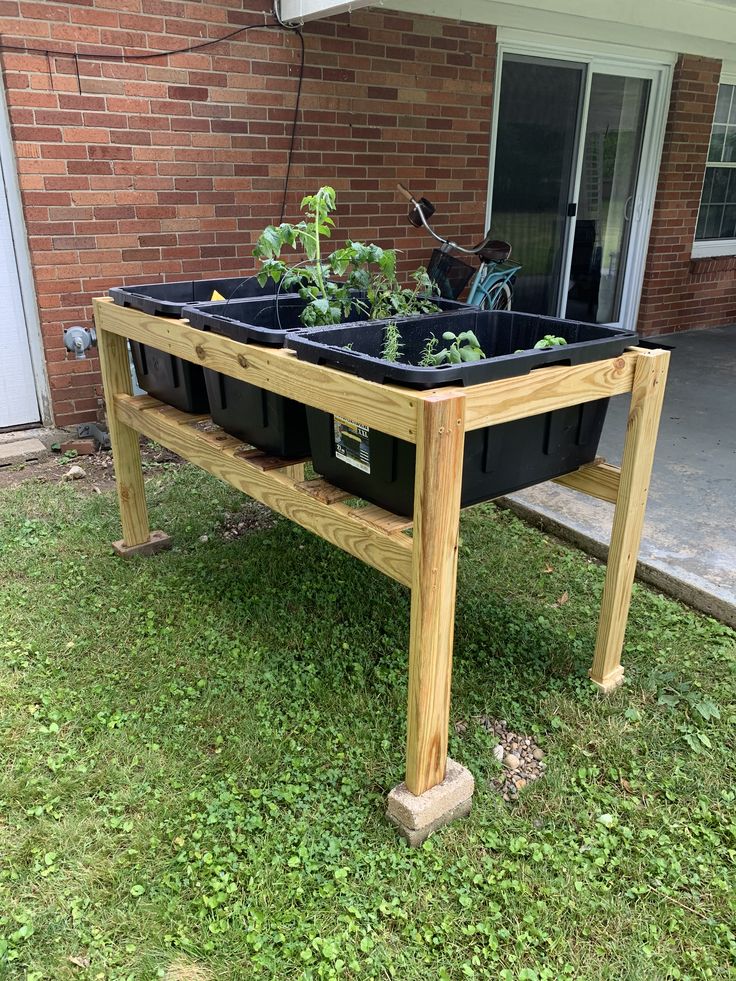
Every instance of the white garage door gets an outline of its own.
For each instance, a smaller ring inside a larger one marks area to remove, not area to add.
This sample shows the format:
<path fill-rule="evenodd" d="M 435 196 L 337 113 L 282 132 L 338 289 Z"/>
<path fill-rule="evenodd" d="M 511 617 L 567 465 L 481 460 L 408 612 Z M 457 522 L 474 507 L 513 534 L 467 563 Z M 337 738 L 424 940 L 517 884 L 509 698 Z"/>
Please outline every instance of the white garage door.
<path fill-rule="evenodd" d="M 39 422 L 40 414 L 33 373 L 27 329 L 21 293 L 21 289 L 7 199 L 5 174 L 3 172 L 2 189 L 0 196 L 0 430 Z"/>

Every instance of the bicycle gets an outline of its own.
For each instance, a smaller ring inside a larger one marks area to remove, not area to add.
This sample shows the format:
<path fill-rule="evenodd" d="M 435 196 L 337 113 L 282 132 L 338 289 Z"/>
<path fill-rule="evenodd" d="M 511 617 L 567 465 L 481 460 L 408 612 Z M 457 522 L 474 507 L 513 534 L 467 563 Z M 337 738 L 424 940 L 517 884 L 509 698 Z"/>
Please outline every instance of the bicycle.
<path fill-rule="evenodd" d="M 511 310 L 514 280 L 522 266 L 510 261 L 511 245 L 504 241 L 492 239 L 490 229 L 481 243 L 469 250 L 439 235 L 428 223 L 436 209 L 425 196 L 418 199 L 400 182 L 397 189 L 410 203 L 407 219 L 415 228 L 423 228 L 442 246 L 433 250 L 427 268 L 428 276 L 438 286 L 441 297 L 454 300 L 459 297 L 472 277 L 472 281 L 466 302 L 485 310 Z M 453 251 L 478 257 L 481 265 L 476 269 L 451 255 Z"/>

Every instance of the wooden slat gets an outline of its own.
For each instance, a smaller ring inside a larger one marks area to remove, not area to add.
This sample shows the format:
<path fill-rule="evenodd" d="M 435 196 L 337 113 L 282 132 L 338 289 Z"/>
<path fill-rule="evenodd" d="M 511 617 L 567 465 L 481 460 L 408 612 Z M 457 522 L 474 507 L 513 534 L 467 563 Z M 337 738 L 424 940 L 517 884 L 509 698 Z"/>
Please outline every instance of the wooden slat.
<path fill-rule="evenodd" d="M 555 482 L 577 491 L 604 501 L 615 504 L 617 499 L 620 479 L 620 469 L 601 461 L 596 461 L 571 473 L 555 478 Z"/>
<path fill-rule="evenodd" d="M 239 454 L 243 444 L 223 446 L 207 438 L 209 434 L 198 432 L 176 416 L 160 413 L 151 408 L 139 408 L 135 396 L 120 396 L 115 400 L 118 417 L 128 426 L 144 434 L 299 524 L 405 585 L 411 585 L 412 540 L 406 536 L 388 534 L 357 519 L 354 510 L 341 504 L 327 505 L 300 489 L 299 484 L 303 478 L 303 465 L 290 463 L 298 472 L 299 482 L 292 479 L 285 471 L 263 471 Z"/>
<path fill-rule="evenodd" d="M 419 420 L 414 505 L 414 545 L 410 633 L 406 784 L 411 793 L 419 795 L 444 780 L 447 756 L 461 485 L 464 443 L 463 428 L 463 397 L 448 395 L 424 402 Z"/>
<path fill-rule="evenodd" d="M 415 442 L 418 393 L 389 385 L 381 385 L 329 368 L 297 360 L 294 352 L 251 344 L 243 345 L 224 337 L 193 329 L 186 322 L 148 315 L 115 305 L 110 300 L 97 298 L 94 302 L 97 322 L 112 333 L 145 343 L 182 358 L 329 412 L 337 411 L 370 427 L 411 442 Z"/>
<path fill-rule="evenodd" d="M 120 394 L 131 398 L 132 387 L 127 344 L 124 338 L 100 329 L 98 325 L 98 346 L 100 357 L 100 365 L 106 399 L 107 419 L 115 467 L 116 487 L 120 511 L 124 546 L 129 547 L 149 542 L 150 528 L 143 479 L 139 435 L 135 428 L 131 428 L 117 410 L 116 396 Z M 141 397 L 149 401 L 148 396 Z"/>
<path fill-rule="evenodd" d="M 414 518 L 397 515 L 373 504 L 369 504 L 354 510 L 357 518 L 361 521 L 383 530 L 390 535 L 400 533 L 412 527 Z"/>
<path fill-rule="evenodd" d="M 636 352 L 625 352 L 622 357 L 570 367 L 553 367 L 535 370 L 526 375 L 466 388 L 466 430 L 472 430 L 546 412 L 551 410 L 628 392 L 632 387 L 636 361 L 639 356 Z"/>
<path fill-rule="evenodd" d="M 620 662 L 642 530 L 669 361 L 669 352 L 645 350 L 638 354 L 621 469 L 619 493 L 614 515 L 607 569 L 593 663 L 590 673 L 591 679 L 602 691 L 608 692 L 621 683 L 623 672 Z"/>
<path fill-rule="evenodd" d="M 354 496 L 348 492 L 334 486 L 322 478 L 314 478 L 298 484 L 299 489 L 306 493 L 327 504 L 331 504 L 346 500 Z"/>
<path fill-rule="evenodd" d="M 280 470 L 285 470 L 303 463 L 309 458 L 300 459 L 285 459 L 280 457 L 276 457 L 254 448 L 240 449 L 236 450 L 236 456 L 247 461 L 252 465 L 263 471 Z"/>

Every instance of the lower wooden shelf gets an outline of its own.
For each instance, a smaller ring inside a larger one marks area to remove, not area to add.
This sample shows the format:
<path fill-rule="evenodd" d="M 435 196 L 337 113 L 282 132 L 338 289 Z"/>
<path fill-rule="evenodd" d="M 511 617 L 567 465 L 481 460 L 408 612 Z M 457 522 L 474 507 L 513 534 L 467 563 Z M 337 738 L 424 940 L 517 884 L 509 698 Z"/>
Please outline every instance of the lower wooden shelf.
<path fill-rule="evenodd" d="M 114 397 L 120 420 L 138 432 L 158 442 L 193 463 L 407 586 L 411 586 L 412 539 L 401 533 L 413 527 L 412 519 L 394 514 L 372 504 L 353 509 L 344 503 L 351 495 L 320 478 L 303 480 L 303 460 L 286 460 L 270 456 L 227 434 L 216 426 L 202 426 L 211 421 L 209 416 L 184 413 L 149 396 L 119 394 Z M 599 459 L 575 472 L 556 479 L 558 483 L 614 503 L 618 492 L 619 470 Z"/>
<path fill-rule="evenodd" d="M 223 480 L 406 586 L 411 586 L 413 542 L 404 532 L 413 525 L 411 521 L 372 505 L 361 508 L 350 508 L 344 502 L 349 495 L 321 479 L 303 480 L 303 461 L 281 460 L 264 454 L 220 430 L 209 431 L 200 425 L 210 417 L 193 416 L 161 403 L 151 397 L 117 394 L 115 400 L 117 414 L 120 421 Z"/>

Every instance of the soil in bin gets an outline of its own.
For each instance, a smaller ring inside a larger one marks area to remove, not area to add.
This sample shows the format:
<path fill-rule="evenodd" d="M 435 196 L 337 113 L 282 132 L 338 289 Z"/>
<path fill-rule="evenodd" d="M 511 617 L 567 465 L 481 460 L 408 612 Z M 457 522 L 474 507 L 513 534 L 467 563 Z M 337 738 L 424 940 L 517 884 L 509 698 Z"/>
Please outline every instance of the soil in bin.
<path fill-rule="evenodd" d="M 227 432 L 273 455 L 288 458 L 299 458 L 311 454 L 305 406 L 295 401 L 209 369 L 203 369 L 212 419 Z M 230 303 L 203 304 L 186 308 L 186 316 L 192 326 L 244 343 L 254 343 L 282 347 L 291 333 L 304 327 L 300 317 L 307 303 L 292 293 L 260 299 L 238 300 Z M 437 305 L 444 311 L 455 310 L 465 305 L 437 299 Z M 361 311 L 353 309 L 344 323 L 358 322 L 361 318 Z"/>
<path fill-rule="evenodd" d="M 206 301 L 210 303 L 214 294 L 218 294 L 228 300 L 232 297 L 261 297 L 273 294 L 276 287 L 272 281 L 260 286 L 255 276 L 209 279 L 117 287 L 108 292 L 117 305 L 134 309 L 152 316 L 164 316 L 181 319 L 185 305 Z M 210 410 L 203 371 L 201 367 L 161 351 L 149 345 L 131 341 L 130 347 L 139 386 L 150 395 L 183 411 L 205 414 Z"/>
<path fill-rule="evenodd" d="M 611 328 L 516 313 L 472 311 L 444 318 L 439 327 L 428 318 L 415 318 L 400 325 L 403 347 L 400 362 L 382 362 L 383 328 L 379 323 L 311 329 L 292 336 L 288 343 L 302 359 L 336 366 L 372 380 L 428 389 L 448 384 L 469 385 L 526 374 L 532 369 L 561 364 L 578 364 L 618 356 L 637 339 L 635 334 Z M 601 399 L 469 432 L 465 439 L 461 502 L 463 507 L 489 500 L 574 470 L 595 458 L 609 400 Z M 413 512 L 415 446 L 346 418 L 309 408 L 307 414 L 314 469 L 335 485 L 400 515 L 409 515 Z M 417 367 L 427 337 L 449 328 L 454 332 L 473 329 L 487 358 L 481 361 L 439 368 Z M 533 350 L 534 343 L 548 333 L 563 337 L 569 342 L 562 348 Z"/>

